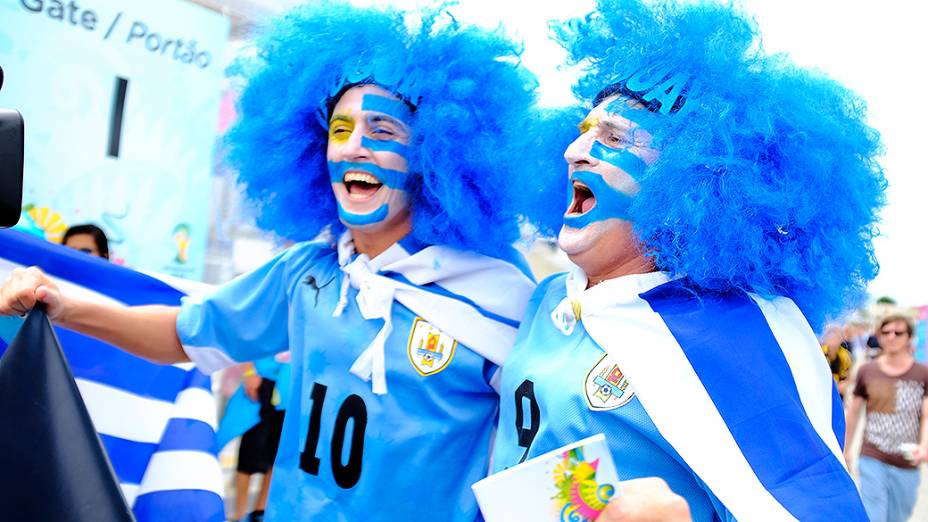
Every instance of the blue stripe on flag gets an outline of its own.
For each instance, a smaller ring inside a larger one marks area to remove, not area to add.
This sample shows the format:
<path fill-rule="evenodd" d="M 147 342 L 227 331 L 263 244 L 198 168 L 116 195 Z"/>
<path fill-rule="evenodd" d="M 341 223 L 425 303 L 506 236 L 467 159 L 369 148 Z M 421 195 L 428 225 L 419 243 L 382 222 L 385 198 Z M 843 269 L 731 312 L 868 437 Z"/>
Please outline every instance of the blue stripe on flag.
<path fill-rule="evenodd" d="M 201 451 L 214 455 L 218 454 L 216 446 L 216 436 L 212 427 L 202 421 L 184 418 L 172 418 L 165 429 L 161 442 L 158 447 L 158 451 Z"/>
<path fill-rule="evenodd" d="M 100 438 L 109 457 L 120 483 L 125 483 L 137 485 L 141 483 L 143 476 L 151 458 L 157 448 L 157 444 L 133 441 L 100 433 Z"/>
<path fill-rule="evenodd" d="M 56 328 L 61 344 L 75 376 L 119 389 L 143 397 L 174 402 L 179 391 L 184 387 L 188 372 L 184 369 L 168 365 L 155 364 L 125 352 L 106 343 L 63 328 Z"/>
<path fill-rule="evenodd" d="M 171 490 L 148 493 L 138 496 L 133 507 L 133 511 L 139 521 L 154 522 L 220 522 L 225 520 L 222 498 L 213 492 L 202 490 Z"/>
<path fill-rule="evenodd" d="M 47 242 L 39 238 L 21 232 L 10 230 L 0 230 L 0 257 L 24 266 L 38 265 L 47 273 L 93 290 L 130 305 L 153 304 L 176 305 L 184 294 L 170 286 L 152 277 L 66 247 Z"/>
<path fill-rule="evenodd" d="M 844 412 L 844 405 L 840 395 L 835 384 L 832 393 L 832 424 L 833 430 L 838 439 L 839 445 L 843 451 L 845 444 L 846 426 Z"/>
<path fill-rule="evenodd" d="M 188 372 L 188 381 L 186 384 L 185 388 L 201 388 L 212 394 L 211 378 L 194 367 L 193 369 Z"/>
<path fill-rule="evenodd" d="M 867 520 L 856 487 L 847 472 L 814 429 L 803 407 L 789 366 L 759 307 L 745 294 L 695 294 L 685 287 L 685 280 L 678 280 L 641 295 L 660 316 L 682 349 L 729 429 L 738 446 L 763 486 L 798 520 Z M 822 484 L 827 484 L 827 502 L 822 501 Z"/>

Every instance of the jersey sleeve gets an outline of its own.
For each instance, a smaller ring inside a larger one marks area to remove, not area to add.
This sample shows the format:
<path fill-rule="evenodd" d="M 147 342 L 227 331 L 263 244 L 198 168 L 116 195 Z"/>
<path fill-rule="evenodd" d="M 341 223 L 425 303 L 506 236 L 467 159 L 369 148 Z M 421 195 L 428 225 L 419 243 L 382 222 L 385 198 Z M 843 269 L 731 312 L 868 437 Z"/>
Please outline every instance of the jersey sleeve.
<path fill-rule="evenodd" d="M 307 249 L 319 248 L 311 244 L 301 244 L 293 247 L 252 272 L 243 275 L 221 286 L 211 294 L 202 298 L 188 297 L 183 299 L 176 324 L 177 333 L 186 353 L 201 371 L 208 373 L 242 362 L 257 360 L 288 349 L 289 299 L 299 265 L 312 259 Z"/>

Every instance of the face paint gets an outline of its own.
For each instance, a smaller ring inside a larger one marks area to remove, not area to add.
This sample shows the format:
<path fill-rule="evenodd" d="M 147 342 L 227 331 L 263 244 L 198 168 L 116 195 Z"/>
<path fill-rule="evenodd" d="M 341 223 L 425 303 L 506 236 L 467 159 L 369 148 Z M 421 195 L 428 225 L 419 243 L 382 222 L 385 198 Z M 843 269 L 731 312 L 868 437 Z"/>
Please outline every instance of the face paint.
<path fill-rule="evenodd" d="M 347 142 L 350 138 L 355 126 L 354 118 L 348 115 L 334 115 L 329 123 L 329 127 L 328 138 L 330 142 L 341 143 Z"/>
<path fill-rule="evenodd" d="M 361 146 L 374 151 L 379 151 L 392 152 L 400 155 L 406 157 L 408 149 L 406 145 L 394 140 L 378 140 L 369 138 L 364 136 L 361 141 Z"/>
<path fill-rule="evenodd" d="M 412 117 L 412 112 L 407 104 L 400 100 L 372 94 L 364 94 L 362 100 L 362 111 L 378 112 L 386 115 L 405 123 L 410 121 Z"/>
<path fill-rule="evenodd" d="M 339 201 L 338 208 L 338 214 L 340 219 L 345 223 L 352 226 L 361 226 L 368 225 L 382 221 L 386 218 L 389 212 L 389 208 L 388 204 L 383 204 L 374 211 L 367 214 L 358 214 L 352 213 L 343 208 Z"/>
<path fill-rule="evenodd" d="M 348 227 L 363 227 L 369 230 L 398 226 L 399 220 L 408 219 L 409 197 L 408 190 L 414 177 L 408 173 L 407 144 L 410 134 L 409 123 L 413 113 L 407 105 L 376 86 L 364 85 L 347 89 L 333 109 L 334 115 L 330 121 L 329 142 L 327 153 L 330 180 L 337 204 L 339 219 Z"/>
<path fill-rule="evenodd" d="M 581 229 L 595 222 L 614 218 L 628 220 L 628 210 L 632 201 L 632 196 L 628 195 L 609 185 L 601 175 L 591 171 L 575 171 L 570 180 L 577 180 L 584 184 L 593 194 L 596 199 L 594 207 L 582 215 L 568 215 L 564 217 L 564 224 L 569 227 Z"/>
<path fill-rule="evenodd" d="M 606 146 L 595 140 L 591 146 L 590 155 L 599 160 L 607 163 L 621 170 L 637 181 L 643 174 L 647 168 L 647 164 L 640 158 L 636 155 L 624 149 L 617 149 Z"/>

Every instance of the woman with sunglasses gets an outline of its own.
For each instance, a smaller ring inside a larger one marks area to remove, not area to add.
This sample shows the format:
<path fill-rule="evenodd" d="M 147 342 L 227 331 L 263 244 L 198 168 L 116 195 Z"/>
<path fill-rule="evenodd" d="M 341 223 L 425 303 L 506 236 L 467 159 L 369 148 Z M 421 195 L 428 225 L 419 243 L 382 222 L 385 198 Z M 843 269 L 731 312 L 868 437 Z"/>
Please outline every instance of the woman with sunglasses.
<path fill-rule="evenodd" d="M 912 348 L 913 324 L 910 318 L 900 315 L 889 315 L 881 321 L 877 335 L 882 352 L 878 357 L 860 368 L 847 415 L 845 458 L 851 468 L 855 434 L 861 410 L 865 405 L 867 412 L 859 463 L 860 486 L 861 496 L 869 518 L 874 522 L 903 522 L 909 519 L 916 502 L 920 476 L 919 465 L 928 460 L 928 367 L 915 361 Z"/>

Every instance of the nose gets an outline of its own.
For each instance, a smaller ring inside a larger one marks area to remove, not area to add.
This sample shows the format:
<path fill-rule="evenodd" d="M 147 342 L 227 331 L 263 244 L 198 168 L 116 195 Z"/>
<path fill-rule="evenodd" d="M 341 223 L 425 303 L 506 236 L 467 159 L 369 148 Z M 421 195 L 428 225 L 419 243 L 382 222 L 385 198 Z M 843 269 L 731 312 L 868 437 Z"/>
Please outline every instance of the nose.
<path fill-rule="evenodd" d="M 343 158 L 350 161 L 369 160 L 372 158 L 372 151 L 362 144 L 363 129 L 357 127 L 352 132 L 347 141 L 340 147 L 340 151 Z"/>
<path fill-rule="evenodd" d="M 597 164 L 598 160 L 590 155 L 592 143 L 595 138 L 592 132 L 589 131 L 577 137 L 566 149 L 564 155 L 565 160 L 571 167 L 588 166 L 592 166 Z"/>

